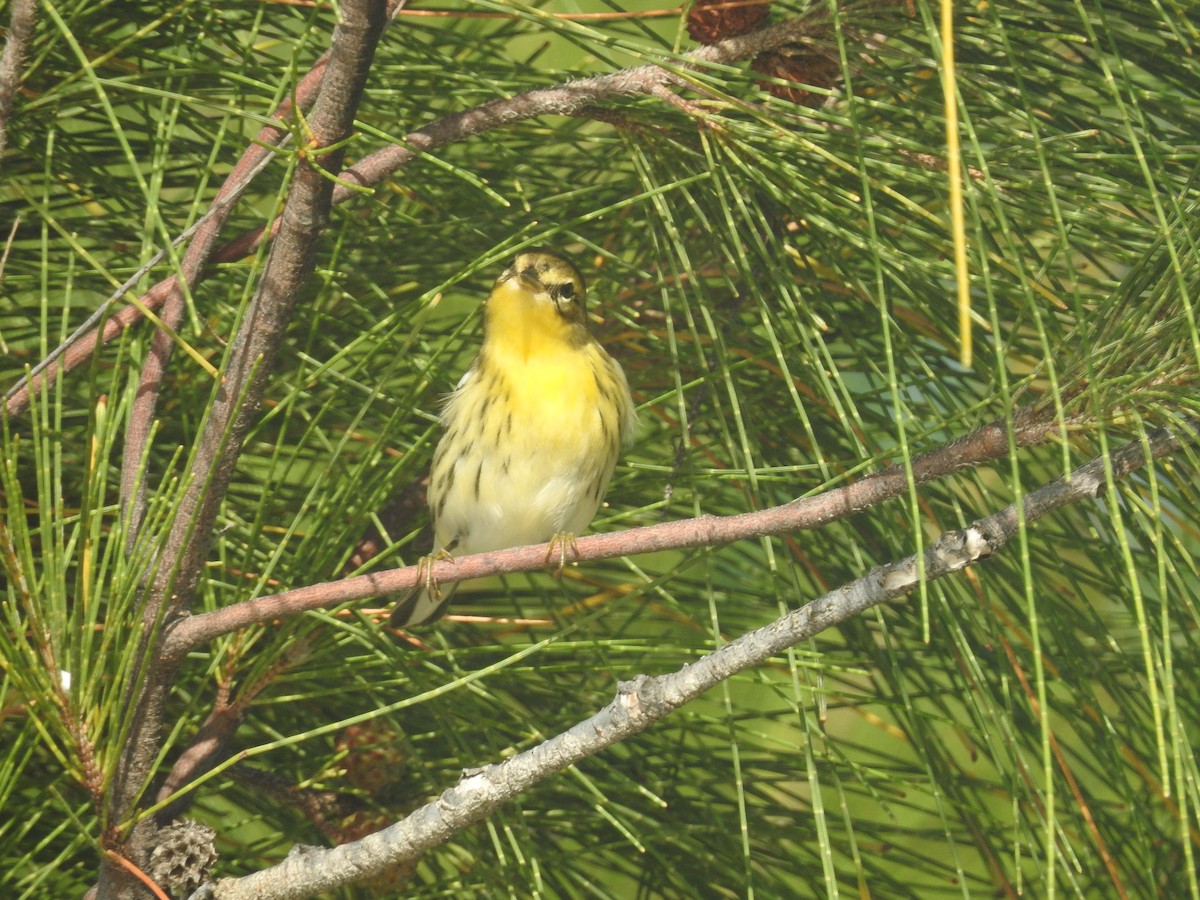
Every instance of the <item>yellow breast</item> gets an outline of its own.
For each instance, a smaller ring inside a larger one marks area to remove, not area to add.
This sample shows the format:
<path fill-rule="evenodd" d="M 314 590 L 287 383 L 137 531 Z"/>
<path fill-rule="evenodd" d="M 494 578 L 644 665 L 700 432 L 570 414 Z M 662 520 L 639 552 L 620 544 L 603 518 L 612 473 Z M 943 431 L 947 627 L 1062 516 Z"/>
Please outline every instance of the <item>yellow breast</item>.
<path fill-rule="evenodd" d="M 600 367 L 605 354 L 584 326 L 566 321 L 550 304 L 540 303 L 514 284 L 499 284 L 488 301 L 486 332 L 480 360 L 501 379 L 514 415 L 524 423 L 532 439 L 561 445 L 594 439 L 591 425 L 601 400 L 597 379 L 604 374 Z"/>

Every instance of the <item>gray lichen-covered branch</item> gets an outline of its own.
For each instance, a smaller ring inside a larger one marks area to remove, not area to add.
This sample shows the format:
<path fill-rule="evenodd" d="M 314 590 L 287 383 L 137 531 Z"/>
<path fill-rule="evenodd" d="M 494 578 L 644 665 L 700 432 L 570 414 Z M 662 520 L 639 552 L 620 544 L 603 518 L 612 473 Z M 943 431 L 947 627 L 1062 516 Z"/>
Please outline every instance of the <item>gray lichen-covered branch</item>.
<path fill-rule="evenodd" d="M 653 677 L 642 675 L 619 685 L 616 698 L 599 712 L 562 733 L 510 759 L 465 773 L 459 783 L 397 823 L 358 841 L 329 849 L 295 853 L 275 867 L 241 878 L 224 879 L 199 890 L 192 899 L 238 900 L 307 897 L 375 874 L 417 858 L 539 782 L 645 729 L 723 681 L 872 607 L 906 595 L 922 583 L 955 573 L 1001 551 L 1017 532 L 1066 505 L 1098 496 L 1111 483 L 1181 448 L 1181 438 L 1164 427 L 1080 467 L 1067 476 L 1033 491 L 1016 503 L 961 530 L 943 533 L 923 554 L 875 568 L 862 577 L 804 605 L 767 626 L 748 633 L 673 673 Z M 1192 442 L 1200 422 L 1189 422 L 1181 429 Z"/>

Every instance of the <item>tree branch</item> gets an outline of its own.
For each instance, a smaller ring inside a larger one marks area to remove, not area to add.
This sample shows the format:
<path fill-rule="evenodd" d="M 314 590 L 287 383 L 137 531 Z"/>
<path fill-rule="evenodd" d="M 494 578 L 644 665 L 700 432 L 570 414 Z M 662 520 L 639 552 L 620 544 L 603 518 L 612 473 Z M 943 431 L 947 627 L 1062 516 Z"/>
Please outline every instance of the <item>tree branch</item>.
<path fill-rule="evenodd" d="M 721 545 L 750 538 L 814 529 L 904 494 L 909 488 L 908 476 L 902 467 L 889 467 L 858 482 L 772 508 L 727 516 L 705 516 L 610 533 L 584 536 L 577 540 L 575 559 L 580 561 L 667 550 Z M 420 566 L 411 566 L 283 591 L 180 620 L 172 625 L 165 643 L 165 653 L 179 658 L 198 645 L 240 629 L 304 611 L 409 590 L 425 575 Z M 911 467 L 914 487 L 962 470 L 1004 456 L 1010 449 L 1008 425 L 999 420 L 955 441 L 914 458 Z M 432 573 L 439 583 L 447 584 L 474 578 L 545 568 L 548 545 L 542 544 L 468 556 L 432 563 Z M 1019 448 L 1038 444 L 1063 434 L 1058 423 L 1036 417 L 1026 408 L 1014 416 L 1011 441 Z"/>
<path fill-rule="evenodd" d="M 666 86 L 690 87 L 684 74 L 701 70 L 707 65 L 728 65 L 786 45 L 827 24 L 828 12 L 815 8 L 804 15 L 763 29 L 706 45 L 661 64 L 649 64 L 612 73 L 585 78 L 550 87 L 534 89 L 509 98 L 500 98 L 442 118 L 405 136 L 401 144 L 392 145 L 367 156 L 341 173 L 338 179 L 358 187 L 372 187 L 423 154 L 494 129 L 545 115 L 573 116 L 588 113 L 592 106 L 621 97 L 642 95 L 651 96 Z M 275 231 L 259 226 L 231 241 L 228 247 L 239 256 L 253 251 L 266 233 L 271 238 Z M 340 203 L 354 195 L 354 188 L 340 185 L 334 191 L 334 204 Z"/>
<path fill-rule="evenodd" d="M 545 779 L 614 744 L 640 732 L 723 681 L 870 608 L 910 593 L 924 580 L 931 581 L 966 568 L 1000 551 L 1019 530 L 1068 504 L 1098 495 L 1110 483 L 1180 448 L 1180 441 L 1169 429 L 1158 429 L 1139 441 L 1131 442 L 1024 496 L 1020 512 L 1016 503 L 959 531 L 945 532 L 922 554 L 874 569 L 863 577 L 806 604 L 769 625 L 746 634 L 674 673 L 619 683 L 617 697 L 607 707 L 563 733 L 501 763 L 466 771 L 458 784 L 396 824 L 360 840 L 328 849 L 294 854 L 278 865 L 246 877 L 223 879 L 193 895 L 193 899 L 233 900 L 306 897 L 336 888 L 411 861 L 489 815 L 495 808 Z M 1188 438 L 1194 441 L 1198 421 L 1187 422 Z"/>
<path fill-rule="evenodd" d="M 153 635 L 157 621 L 169 621 L 187 608 L 198 582 L 211 537 L 212 524 L 239 455 L 243 437 L 259 407 L 274 355 L 299 293 L 313 267 L 315 244 L 327 224 L 333 186 L 323 170 L 340 168 L 342 149 L 320 152 L 348 137 L 386 16 L 384 0 L 342 0 L 341 19 L 333 33 L 329 62 L 308 122 L 313 139 L 303 153 L 281 219 L 280 234 L 265 267 L 258 291 L 252 300 L 232 344 L 221 383 L 198 440 L 189 485 L 181 501 L 149 589 L 144 615 L 145 634 Z M 109 822 L 126 822 L 150 775 L 159 748 L 163 708 L 180 660 L 160 653 L 146 653 L 140 658 L 150 660 L 148 672 L 135 673 L 130 733 L 117 768 L 109 799 Z M 129 893 L 129 887 L 118 882 L 110 865 L 101 872 L 100 896 Z M 141 856 L 154 829 L 148 822 L 135 833 L 133 851 Z"/>

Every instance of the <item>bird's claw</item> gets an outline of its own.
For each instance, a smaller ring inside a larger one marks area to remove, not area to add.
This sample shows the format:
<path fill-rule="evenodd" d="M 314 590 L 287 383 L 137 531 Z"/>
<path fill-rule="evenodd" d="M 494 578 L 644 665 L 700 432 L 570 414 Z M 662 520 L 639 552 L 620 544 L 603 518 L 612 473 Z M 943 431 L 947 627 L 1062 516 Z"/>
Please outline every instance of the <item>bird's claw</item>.
<path fill-rule="evenodd" d="M 561 532 L 552 536 L 549 543 L 545 561 L 545 565 L 550 566 L 557 555 L 557 561 L 554 565 L 553 577 L 560 578 L 566 565 L 568 553 L 577 560 L 579 556 L 576 534 L 568 532 Z"/>

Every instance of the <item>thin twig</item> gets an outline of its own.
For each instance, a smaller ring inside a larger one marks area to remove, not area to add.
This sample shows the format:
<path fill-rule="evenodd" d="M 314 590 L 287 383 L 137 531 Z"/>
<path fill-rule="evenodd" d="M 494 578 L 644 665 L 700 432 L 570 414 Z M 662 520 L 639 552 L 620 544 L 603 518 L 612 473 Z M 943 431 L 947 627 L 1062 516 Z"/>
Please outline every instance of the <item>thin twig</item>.
<path fill-rule="evenodd" d="M 546 115 L 572 116 L 589 112 L 592 106 L 624 96 L 652 95 L 663 87 L 692 87 L 683 73 L 698 71 L 709 65 L 727 65 L 785 45 L 826 24 L 828 14 L 821 9 L 751 33 L 730 38 L 693 50 L 668 63 L 648 64 L 608 74 L 589 77 L 546 88 L 533 89 L 510 98 L 497 99 L 446 117 L 408 134 L 401 144 L 389 146 L 360 160 L 338 177 L 350 185 L 369 188 L 427 152 L 495 128 Z M 261 231 L 247 233 L 232 242 L 248 253 L 261 237 Z M 335 204 L 353 196 L 354 188 L 340 186 L 334 192 Z"/>
<path fill-rule="evenodd" d="M 334 889 L 412 861 L 486 817 L 499 806 L 542 781 L 626 738 L 636 735 L 721 682 L 875 606 L 906 595 L 921 584 L 963 570 L 999 552 L 1017 532 L 1062 507 L 1100 494 L 1112 479 L 1120 479 L 1181 447 L 1180 440 L 1168 429 L 1159 429 L 1024 496 L 1020 511 L 1016 503 L 959 531 L 944 532 L 923 554 L 873 569 L 861 578 L 804 605 L 767 626 L 741 636 L 677 672 L 653 677 L 642 675 L 618 685 L 617 696 L 607 707 L 562 733 L 503 762 L 464 772 L 460 782 L 398 823 L 355 842 L 328 849 L 292 855 L 276 866 L 241 878 L 224 878 L 193 896 L 223 900 L 299 898 Z"/>
<path fill-rule="evenodd" d="M 115 862 L 132 875 L 150 891 L 157 900 L 170 900 L 167 894 L 140 868 L 124 856 L 111 849 L 105 849 L 105 853 L 107 857 Z"/>
<path fill-rule="evenodd" d="M 270 147 L 281 146 L 290 135 L 286 128 L 269 124 L 263 128 L 227 177 L 206 213 L 170 243 L 173 248 L 197 234 L 180 263 L 179 271 L 158 282 L 139 298 L 139 303 L 123 307 L 106 320 L 102 331 L 96 332 L 96 323 L 105 317 L 114 304 L 153 267 L 163 260 L 169 251 L 165 248 L 154 255 L 123 283 L 69 336 L 5 393 L 6 410 L 10 416 L 20 413 L 28 406 L 33 391 L 52 383 L 62 371 L 69 371 L 90 357 L 98 343 L 106 343 L 143 316 L 142 308 L 153 311 L 184 294 L 179 279 L 183 274 L 189 290 L 195 286 L 213 255 L 213 246 L 221 228 L 240 196 L 253 180 L 274 159 Z M 325 54 L 297 85 L 296 96 L 311 102 L 327 59 Z M 282 121 L 292 112 L 290 96 L 276 111 L 273 117 Z M 159 318 L 175 330 L 180 318 L 171 312 Z M 228 261 L 218 255 L 217 261 Z"/>
<path fill-rule="evenodd" d="M 27 392 L 30 383 L 64 354 L 86 333 L 90 331 L 107 315 L 113 304 L 125 296 L 131 288 L 168 255 L 168 249 L 164 248 L 156 253 L 100 303 L 96 310 L 59 345 L 28 371 L 21 382 L 9 389 L 5 400 L 11 400 L 22 392 Z M 206 213 L 191 226 L 171 241 L 170 247 L 178 247 L 207 224 L 216 229 L 227 216 L 237 198 L 253 179 L 271 160 L 270 154 L 265 154 L 240 182 L 233 179 L 234 172 L 226 182 Z M 178 286 L 177 276 L 172 276 L 158 284 L 139 299 L 145 309 L 156 310 Z M 167 323 L 174 330 L 177 323 Z M 139 317 L 143 314 L 140 309 L 135 311 Z"/>

